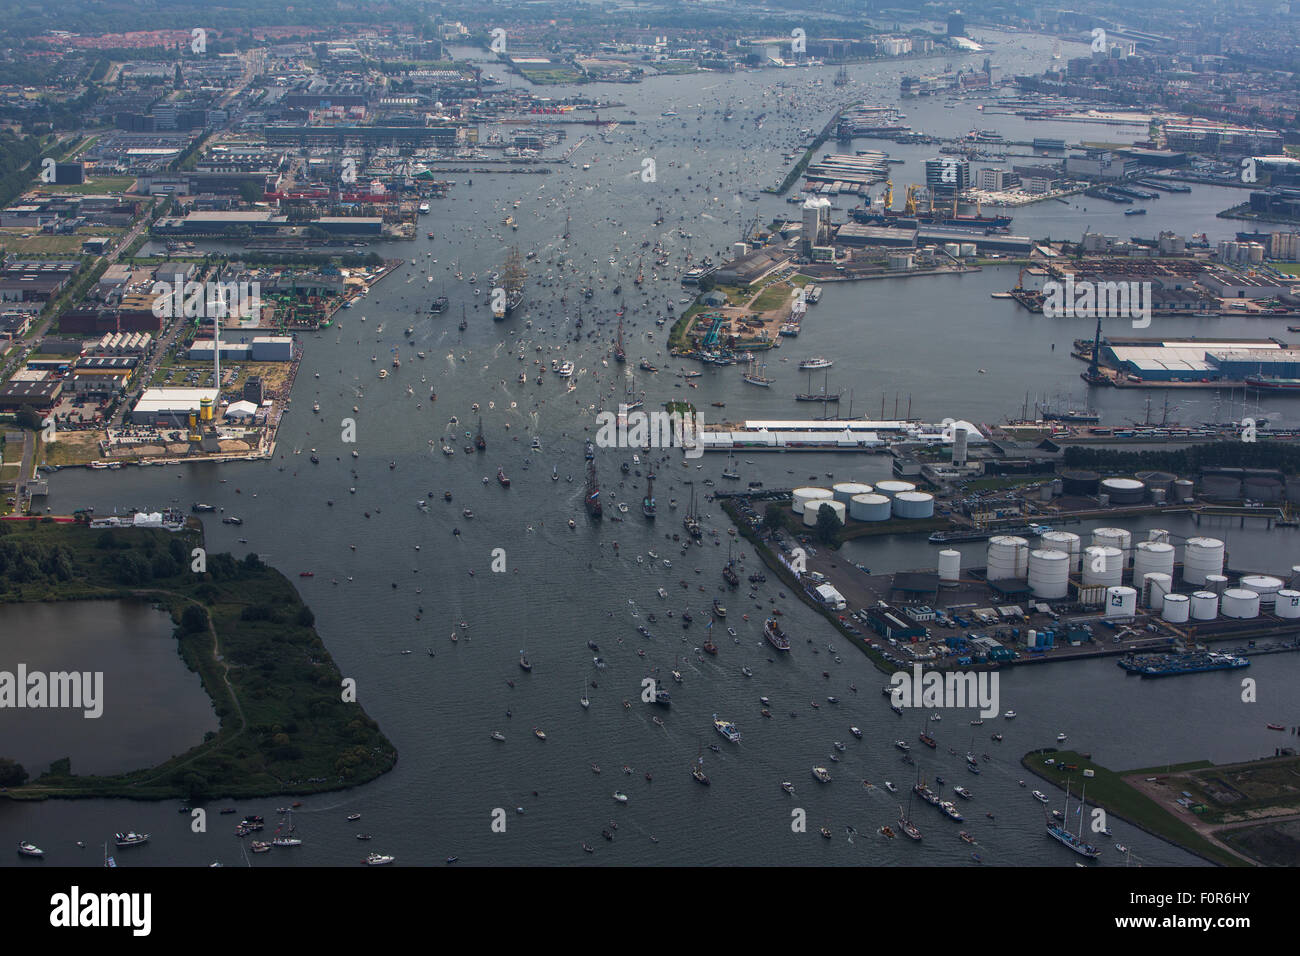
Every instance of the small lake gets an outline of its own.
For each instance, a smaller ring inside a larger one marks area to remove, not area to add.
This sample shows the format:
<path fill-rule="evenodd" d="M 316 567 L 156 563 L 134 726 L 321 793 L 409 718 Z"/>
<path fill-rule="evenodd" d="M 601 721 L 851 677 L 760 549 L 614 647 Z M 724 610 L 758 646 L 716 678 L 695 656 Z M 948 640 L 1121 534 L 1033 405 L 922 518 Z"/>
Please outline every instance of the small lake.
<path fill-rule="evenodd" d="M 103 672 L 99 718 L 86 718 L 84 708 L 0 708 L 0 755 L 20 761 L 33 779 L 54 760 L 69 756 L 74 774 L 111 774 L 155 765 L 200 743 L 205 732 L 218 730 L 218 719 L 196 673 L 188 670 L 177 650 L 170 616 L 141 601 L 79 601 L 73 602 L 0 605 L 0 670 L 15 675 L 21 662 L 29 673 L 62 671 Z"/>

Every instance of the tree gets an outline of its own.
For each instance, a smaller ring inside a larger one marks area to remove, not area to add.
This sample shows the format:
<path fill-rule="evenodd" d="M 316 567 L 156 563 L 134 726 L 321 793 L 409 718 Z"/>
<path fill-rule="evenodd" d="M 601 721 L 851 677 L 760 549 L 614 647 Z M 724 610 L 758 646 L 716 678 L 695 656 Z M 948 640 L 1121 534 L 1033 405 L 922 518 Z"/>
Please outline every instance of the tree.
<path fill-rule="evenodd" d="M 832 545 L 837 542 L 839 533 L 843 525 L 839 518 L 830 507 L 819 509 L 815 530 L 817 538 L 824 544 Z"/>
<path fill-rule="evenodd" d="M 189 634 L 202 632 L 208 630 L 209 618 L 206 608 L 196 604 L 190 604 L 183 613 L 181 620 L 181 628 L 184 633 Z"/>
<path fill-rule="evenodd" d="M 770 502 L 767 506 L 764 513 L 764 526 L 769 532 L 773 533 L 782 526 L 784 519 L 784 515 L 783 510 L 780 504 L 775 502 Z"/>
<path fill-rule="evenodd" d="M 28 774 L 21 764 L 9 758 L 0 758 L 0 786 L 6 787 L 19 786 L 28 779 Z"/>

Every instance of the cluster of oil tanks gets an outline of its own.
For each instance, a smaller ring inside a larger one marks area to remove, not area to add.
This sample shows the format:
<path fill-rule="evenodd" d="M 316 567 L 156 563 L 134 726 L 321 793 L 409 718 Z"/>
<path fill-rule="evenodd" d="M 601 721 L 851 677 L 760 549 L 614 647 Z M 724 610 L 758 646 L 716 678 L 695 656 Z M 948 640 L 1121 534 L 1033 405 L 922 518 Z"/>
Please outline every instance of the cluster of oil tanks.
<path fill-rule="evenodd" d="M 1044 601 L 1068 598 L 1071 576 L 1078 574 L 1082 591 L 1105 589 L 1106 616 L 1121 618 L 1134 616 L 1139 602 L 1173 623 L 1214 620 L 1218 616 L 1241 619 L 1257 617 L 1263 608 L 1282 618 L 1300 618 L 1300 565 L 1293 567 L 1290 583 L 1269 575 L 1244 575 L 1234 588 L 1223 574 L 1226 550 L 1222 540 L 1206 537 L 1187 538 L 1183 550 L 1182 586 L 1198 588 L 1190 595 L 1173 593 L 1176 551 L 1166 530 L 1150 529 L 1147 540 L 1133 543 L 1131 533 L 1123 528 L 1095 528 L 1087 547 L 1078 534 L 1064 531 L 1043 532 L 1038 548 L 1031 548 L 1028 539 L 1008 534 L 990 538 L 987 551 L 987 579 L 991 581 L 1017 579 L 1026 581 L 1033 596 Z M 956 581 L 960 571 L 960 552 L 944 551 L 939 554 L 939 580 Z M 1130 573 L 1131 586 L 1123 584 L 1126 573 Z"/>
<path fill-rule="evenodd" d="M 922 519 L 934 517 L 934 495 L 917 490 L 915 483 L 896 480 L 883 480 L 874 485 L 855 482 L 836 483 L 831 489 L 815 487 L 794 488 L 792 499 L 792 509 L 795 514 L 803 516 L 804 524 L 811 527 L 816 525 L 819 512 L 824 508 L 830 508 L 842 524 L 847 518 L 862 522 L 880 522 L 891 518 L 908 519 Z"/>
<path fill-rule="evenodd" d="M 1134 478 L 1102 478 L 1097 472 L 1084 470 L 1066 471 L 1044 486 L 1044 497 L 1061 496 L 1096 497 L 1102 505 L 1135 505 L 1149 501 L 1156 504 L 1178 504 L 1193 501 L 1195 486 L 1193 481 L 1167 472 L 1153 471 L 1137 472 Z M 1231 468 L 1206 469 L 1200 476 L 1200 495 L 1211 500 L 1236 501 L 1241 499 L 1264 502 L 1300 501 L 1300 476 L 1287 477 L 1275 470 Z"/>

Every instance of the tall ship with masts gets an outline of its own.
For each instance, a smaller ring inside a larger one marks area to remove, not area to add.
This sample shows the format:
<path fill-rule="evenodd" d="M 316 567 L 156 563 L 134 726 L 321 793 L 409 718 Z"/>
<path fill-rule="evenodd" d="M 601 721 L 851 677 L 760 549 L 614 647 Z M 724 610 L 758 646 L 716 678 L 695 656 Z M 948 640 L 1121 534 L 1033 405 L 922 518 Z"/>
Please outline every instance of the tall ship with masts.
<path fill-rule="evenodd" d="M 600 498 L 600 491 L 597 480 L 594 459 L 589 457 L 588 461 L 584 504 L 590 517 L 599 520 L 603 515 L 603 510 Z"/>
<path fill-rule="evenodd" d="M 493 316 L 496 321 L 503 321 L 522 305 L 524 298 L 524 282 L 527 278 L 527 273 L 517 247 L 512 247 L 503 266 L 502 273 L 502 287 L 505 293 L 505 299 L 502 309 L 497 311 L 495 299 L 493 305 Z"/>
<path fill-rule="evenodd" d="M 1090 859 L 1096 859 L 1100 854 L 1100 849 L 1082 840 L 1082 834 L 1083 822 L 1087 815 L 1085 811 L 1086 805 L 1086 788 L 1081 799 L 1078 813 L 1080 820 L 1077 834 L 1072 833 L 1062 824 L 1050 818 L 1046 821 L 1046 834 L 1061 843 L 1081 856 Z M 1063 821 L 1068 819 L 1068 810 L 1069 788 L 1067 779 L 1065 806 L 1062 816 Z"/>
<path fill-rule="evenodd" d="M 623 315 L 625 310 L 622 306 L 618 313 L 619 320 L 618 325 L 617 336 L 614 351 L 615 362 L 622 363 L 626 362 L 626 355 L 623 343 Z"/>

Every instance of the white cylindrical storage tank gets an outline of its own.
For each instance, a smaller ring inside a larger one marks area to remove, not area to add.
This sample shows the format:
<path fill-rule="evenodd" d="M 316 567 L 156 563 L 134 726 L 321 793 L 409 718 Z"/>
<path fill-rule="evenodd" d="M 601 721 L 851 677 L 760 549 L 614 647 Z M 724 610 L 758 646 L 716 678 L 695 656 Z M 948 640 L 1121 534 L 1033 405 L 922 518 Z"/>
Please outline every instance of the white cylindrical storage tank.
<path fill-rule="evenodd" d="M 1240 580 L 1240 587 L 1249 590 L 1254 591 L 1260 595 L 1260 606 L 1267 608 L 1274 604 L 1277 592 L 1284 588 L 1284 582 L 1279 578 L 1266 575 L 1243 576 Z"/>
<path fill-rule="evenodd" d="M 819 519 L 819 512 L 824 509 L 828 509 L 832 511 L 843 525 L 846 511 L 844 504 L 828 499 L 810 501 L 805 508 L 803 518 L 805 526 L 815 527 Z"/>
<path fill-rule="evenodd" d="M 946 549 L 939 552 L 938 561 L 938 574 L 940 581 L 956 581 L 960 578 L 961 552 L 954 549 Z"/>
<path fill-rule="evenodd" d="M 1132 534 L 1126 530 L 1118 528 L 1097 528 L 1092 531 L 1092 545 L 1100 547 L 1111 547 L 1119 549 L 1123 554 L 1123 565 L 1126 566 L 1130 563 L 1132 551 Z"/>
<path fill-rule="evenodd" d="M 1147 541 L 1151 542 L 1159 542 L 1168 543 L 1170 535 L 1170 531 L 1163 529 L 1149 529 Z"/>
<path fill-rule="evenodd" d="M 1163 596 L 1172 591 L 1172 574 L 1157 572 L 1147 572 L 1139 579 L 1136 574 L 1134 578 L 1135 584 L 1141 583 L 1143 594 L 1143 602 L 1145 606 L 1158 610 L 1163 607 Z"/>
<path fill-rule="evenodd" d="M 1068 594 L 1069 576 L 1071 559 L 1068 552 L 1053 550 L 1036 549 L 1029 552 L 1027 571 L 1027 583 L 1035 597 L 1048 600 L 1065 598 Z"/>
<path fill-rule="evenodd" d="M 870 484 L 856 482 L 835 483 L 832 487 L 833 499 L 848 506 L 854 495 L 872 493 L 874 489 Z"/>
<path fill-rule="evenodd" d="M 1133 581 L 1140 582 L 1147 573 L 1156 572 L 1172 576 L 1175 562 L 1175 549 L 1172 544 L 1156 541 L 1147 541 L 1137 543 L 1134 553 L 1133 566 Z"/>
<path fill-rule="evenodd" d="M 1042 534 L 1040 538 L 1040 547 L 1045 550 L 1053 550 L 1065 552 L 1070 555 L 1070 571 L 1077 571 L 1079 567 L 1079 557 L 1082 547 L 1080 538 L 1076 533 L 1060 531 L 1050 531 Z"/>
<path fill-rule="evenodd" d="M 910 491 L 898 493 L 893 500 L 893 512 L 895 517 L 906 519 L 921 519 L 934 517 L 934 495 L 924 492 Z"/>
<path fill-rule="evenodd" d="M 1194 483 L 1186 479 L 1178 479 L 1173 483 L 1172 500 L 1179 503 L 1189 502 L 1193 500 L 1193 495 Z"/>
<path fill-rule="evenodd" d="M 1165 595 L 1162 612 L 1162 620 L 1173 623 L 1185 623 L 1189 620 L 1190 602 L 1186 595 L 1170 593 Z"/>
<path fill-rule="evenodd" d="M 1128 478 L 1109 478 L 1101 481 L 1100 486 L 1101 491 L 1109 495 L 1109 500 L 1117 505 L 1127 505 L 1140 504 L 1145 496 L 1146 486 L 1142 481 Z"/>
<path fill-rule="evenodd" d="M 828 489 L 813 487 L 795 488 L 792 493 L 792 509 L 795 514 L 803 514 L 808 503 L 815 500 L 833 500 L 833 493 Z"/>
<path fill-rule="evenodd" d="M 1204 584 L 1205 589 L 1211 591 L 1217 595 L 1221 595 L 1228 588 L 1228 578 L 1221 574 L 1211 574 L 1206 576 Z"/>
<path fill-rule="evenodd" d="M 999 535 L 990 538 L 987 551 L 987 580 L 1003 580 L 1020 577 L 1019 568 L 1024 564 L 1027 574 L 1028 550 L 1028 543 L 1026 539 L 1016 536 Z"/>
<path fill-rule="evenodd" d="M 874 493 L 855 495 L 849 503 L 849 514 L 854 520 L 869 522 L 889 520 L 891 513 L 891 500 L 883 495 Z"/>
<path fill-rule="evenodd" d="M 1190 602 L 1191 608 L 1191 619 L 1199 621 L 1212 621 L 1217 618 L 1219 609 L 1219 595 L 1211 591 L 1197 591 L 1192 594 Z"/>
<path fill-rule="evenodd" d="M 1086 549 L 1082 556 L 1082 582 L 1085 587 L 1117 586 L 1122 583 L 1123 565 L 1123 554 L 1118 548 L 1093 546 Z"/>
<path fill-rule="evenodd" d="M 1221 612 L 1224 617 L 1239 619 L 1248 619 L 1257 617 L 1259 613 L 1260 596 L 1257 592 L 1242 588 L 1229 588 L 1223 592 L 1220 605 Z"/>
<path fill-rule="evenodd" d="M 1107 588 L 1107 598 L 1104 616 L 1108 618 L 1133 618 L 1136 613 L 1137 593 L 1134 588 L 1125 586 L 1115 586 Z"/>
<path fill-rule="evenodd" d="M 1300 619 L 1300 591 L 1291 589 L 1283 589 L 1276 592 L 1274 612 L 1278 617 L 1286 619 Z"/>
<path fill-rule="evenodd" d="M 1184 557 L 1184 581 L 1191 584 L 1205 584 L 1207 575 L 1221 575 L 1224 564 L 1224 541 L 1207 537 L 1194 537 L 1187 540 Z"/>
<path fill-rule="evenodd" d="M 890 479 L 878 482 L 875 487 L 874 492 L 893 499 L 899 494 L 905 492 L 913 492 L 917 489 L 914 484 L 909 482 Z"/>

